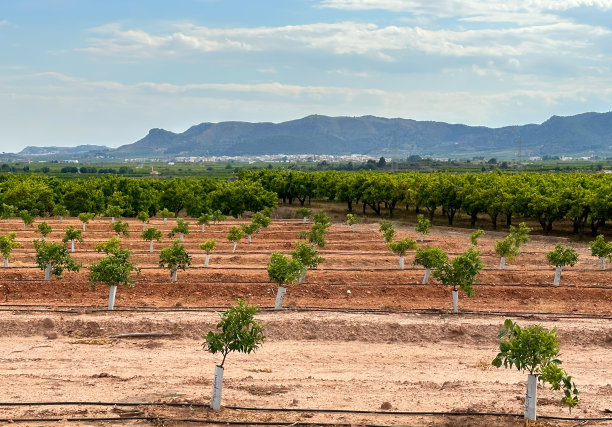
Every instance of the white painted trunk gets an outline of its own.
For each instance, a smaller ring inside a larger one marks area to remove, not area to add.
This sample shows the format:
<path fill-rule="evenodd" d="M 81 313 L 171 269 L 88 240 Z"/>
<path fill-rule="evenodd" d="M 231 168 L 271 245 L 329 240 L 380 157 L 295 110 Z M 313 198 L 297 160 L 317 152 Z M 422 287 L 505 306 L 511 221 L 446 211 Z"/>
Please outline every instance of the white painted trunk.
<path fill-rule="evenodd" d="M 167 222 L 167 218 L 164 217 L 163 220 L 163 221 L 164 226 Z"/>
<path fill-rule="evenodd" d="M 247 243 L 251 243 L 251 235 L 249 234 L 247 234 Z"/>
<path fill-rule="evenodd" d="M 75 245 L 74 240 L 71 240 L 71 252 L 75 252 Z"/>
<path fill-rule="evenodd" d="M 119 234 L 118 232 L 116 236 L 118 240 L 121 240 L 120 232 Z"/>
<path fill-rule="evenodd" d="M 298 278 L 298 283 L 300 284 L 304 282 L 306 274 L 306 271 L 302 272 Z"/>
<path fill-rule="evenodd" d="M 172 274 L 171 278 L 172 282 L 177 282 L 177 270 L 176 270 L 172 272 Z"/>
<path fill-rule="evenodd" d="M 82 225 L 82 231 L 85 231 L 86 229 L 86 225 L 84 222 Z"/>
<path fill-rule="evenodd" d="M 232 252 L 235 253 L 237 245 L 237 242 L 234 242 L 233 244 L 233 248 Z"/>
<path fill-rule="evenodd" d="M 423 241 L 424 236 L 423 233 L 419 233 L 420 242 L 424 242 Z"/>
<path fill-rule="evenodd" d="M 423 286 L 424 285 L 428 283 L 431 271 L 431 269 L 430 268 L 426 268 L 425 273 L 422 282 Z"/>
<path fill-rule="evenodd" d="M 52 264 L 50 263 L 48 264 L 47 265 L 45 271 L 44 279 L 45 281 L 49 281 L 50 279 L 52 267 Z"/>
<path fill-rule="evenodd" d="M 63 223 L 63 218 L 61 215 L 59 218 L 59 223 Z"/>
<path fill-rule="evenodd" d="M 149 252 L 151 252 L 152 254 L 153 250 L 154 243 L 151 239 L 149 247 Z"/>
<path fill-rule="evenodd" d="M 303 217 L 302 223 L 306 223 L 307 221 L 307 217 Z"/>
<path fill-rule="evenodd" d="M 184 235 L 183 233 L 179 233 L 179 242 L 183 242 L 184 240 Z"/>
<path fill-rule="evenodd" d="M 402 270 L 404 269 L 404 256 L 400 256 L 399 259 L 399 269 Z"/>
<path fill-rule="evenodd" d="M 453 290 L 452 293 L 453 312 L 454 313 L 458 313 L 458 292 L 457 290 Z"/>
<path fill-rule="evenodd" d="M 528 374 L 527 385 L 527 389 L 525 399 L 525 405 L 524 418 L 532 420 L 536 420 L 537 394 L 537 375 L 532 374 Z"/>
<path fill-rule="evenodd" d="M 146 227 L 146 224 L 144 223 L 143 222 L 141 231 L 145 231 Z"/>
<path fill-rule="evenodd" d="M 312 249 L 315 250 L 316 250 L 316 244 L 312 244 Z"/>
<path fill-rule="evenodd" d="M 351 227 L 354 232 L 356 229 L 356 224 L 352 224 Z"/>
<path fill-rule="evenodd" d="M 505 268 L 506 259 L 503 255 L 500 259 L 499 268 L 500 270 L 504 270 Z"/>
<path fill-rule="evenodd" d="M 205 256 L 204 267 L 208 267 L 209 266 L 210 254 L 206 254 Z"/>
<path fill-rule="evenodd" d="M 41 239 L 44 243 L 46 240 L 45 236 L 43 235 L 42 234 Z"/>
<path fill-rule="evenodd" d="M 599 260 L 600 260 L 600 264 L 601 270 L 605 270 L 605 257 L 600 257 Z"/>
<path fill-rule="evenodd" d="M 24 221 L 23 229 L 25 230 L 27 226 L 27 225 Z"/>
<path fill-rule="evenodd" d="M 222 392 L 222 388 L 224 369 L 223 367 L 216 365 L 214 373 L 214 378 L 212 392 L 210 405 L 211 409 L 218 411 L 220 409 Z"/>
<path fill-rule="evenodd" d="M 277 290 L 277 292 L 274 309 L 277 310 L 282 310 L 282 307 L 284 300 L 286 292 L 286 288 L 281 286 L 279 286 Z"/>
<path fill-rule="evenodd" d="M 557 266 L 555 270 L 553 285 L 558 286 L 560 283 L 561 274 L 562 270 L 562 267 L 558 266 Z"/>
<path fill-rule="evenodd" d="M 4 267 L 9 267 L 9 262 L 8 258 L 4 258 Z"/>
<path fill-rule="evenodd" d="M 111 223 L 114 223 L 115 221 L 115 217 L 111 217 Z"/>
<path fill-rule="evenodd" d="M 204 232 L 205 230 L 205 224 L 202 224 L 201 227 L 201 232 Z"/>
<path fill-rule="evenodd" d="M 108 309 L 109 311 L 113 310 L 114 306 L 115 298 L 116 294 L 117 286 L 110 286 L 109 291 Z"/>

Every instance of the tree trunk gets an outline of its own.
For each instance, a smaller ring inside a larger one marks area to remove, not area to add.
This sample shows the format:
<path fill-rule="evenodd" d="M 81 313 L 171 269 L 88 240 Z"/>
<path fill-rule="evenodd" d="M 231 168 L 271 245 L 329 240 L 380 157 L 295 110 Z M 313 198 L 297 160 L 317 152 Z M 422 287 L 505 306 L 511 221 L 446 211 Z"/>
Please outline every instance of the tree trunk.
<path fill-rule="evenodd" d="M 424 236 L 424 235 L 421 231 L 419 234 L 419 238 L 420 242 L 423 242 Z"/>
<path fill-rule="evenodd" d="M 172 272 L 171 281 L 173 282 L 177 282 L 177 270 L 175 270 Z"/>
<path fill-rule="evenodd" d="M 50 263 L 48 263 L 45 269 L 45 273 L 44 278 L 45 281 L 49 281 L 50 279 L 52 267 L 52 264 Z"/>
<path fill-rule="evenodd" d="M 145 231 L 146 227 L 146 224 L 144 223 L 143 222 L 141 231 Z"/>
<path fill-rule="evenodd" d="M 303 217 L 302 222 L 302 223 L 306 223 L 308 218 L 307 217 Z"/>
<path fill-rule="evenodd" d="M 470 224 L 471 228 L 474 228 L 477 220 L 477 217 L 478 213 L 476 212 L 472 212 L 470 215 L 471 221 L 470 219 Z"/>
<path fill-rule="evenodd" d="M 508 226 L 512 225 L 512 214 L 510 213 L 508 214 L 506 214 L 506 225 Z"/>
<path fill-rule="evenodd" d="M 60 224 L 63 223 L 63 218 L 61 215 L 59 218 L 59 222 Z"/>
<path fill-rule="evenodd" d="M 282 307 L 284 300 L 286 292 L 286 288 L 282 286 L 278 286 L 274 309 L 277 310 L 282 310 Z"/>
<path fill-rule="evenodd" d="M 524 418 L 532 420 L 536 420 L 537 394 L 537 375 L 532 374 L 528 374 L 527 385 L 527 389 L 525 399 L 525 403 Z"/>
<path fill-rule="evenodd" d="M 206 254 L 205 256 L 204 267 L 208 267 L 209 266 L 210 254 Z"/>
<path fill-rule="evenodd" d="M 205 230 L 205 224 L 202 224 L 201 227 L 201 232 L 204 232 Z"/>
<path fill-rule="evenodd" d="M 247 234 L 247 243 L 251 243 L 251 234 Z"/>
<path fill-rule="evenodd" d="M 453 313 L 457 314 L 458 312 L 458 292 L 457 290 L 453 290 L 452 293 L 453 312 Z"/>
<path fill-rule="evenodd" d="M 75 251 L 75 245 L 74 240 L 71 240 L 71 252 L 74 253 Z"/>
<path fill-rule="evenodd" d="M 163 221 L 164 226 L 167 222 L 167 218 L 164 217 L 163 220 Z"/>
<path fill-rule="evenodd" d="M 605 257 L 600 257 L 599 260 L 600 260 L 600 264 L 601 270 L 605 270 Z M 6 264 L 5 266 L 7 266 Z"/>
<path fill-rule="evenodd" d="M 431 271 L 431 269 L 430 268 L 426 268 L 425 273 L 422 282 L 423 286 L 424 285 L 428 283 Z"/>
<path fill-rule="evenodd" d="M 399 259 L 399 269 L 402 270 L 404 269 L 404 256 L 400 256 Z"/>
<path fill-rule="evenodd" d="M 498 214 L 489 214 L 492 222 L 492 226 L 493 230 L 497 230 L 497 222 Z"/>
<path fill-rule="evenodd" d="M 210 405 L 211 409 L 216 411 L 220 410 L 221 399 L 224 368 L 220 366 L 216 365 L 215 368 L 214 378 L 211 399 Z"/>
<path fill-rule="evenodd" d="M 154 243 L 152 239 L 150 242 L 149 249 L 150 254 L 151 252 L 152 254 L 153 250 Z"/>
<path fill-rule="evenodd" d="M 115 221 L 115 217 L 111 217 L 111 223 L 114 223 Z"/>
<path fill-rule="evenodd" d="M 82 231 L 85 231 L 86 229 L 86 225 L 84 222 L 82 225 Z"/>
<path fill-rule="evenodd" d="M 4 267 L 9 267 L 9 262 L 8 258 L 4 258 Z"/>
<path fill-rule="evenodd" d="M 558 266 L 557 266 L 555 270 L 553 285 L 557 286 L 560 284 L 560 280 L 562 269 L 562 267 Z"/>
<path fill-rule="evenodd" d="M 356 224 L 352 224 L 351 227 L 353 231 L 356 231 Z"/>
<path fill-rule="evenodd" d="M 179 242 L 183 242 L 184 240 L 184 233 L 179 233 Z"/>
<path fill-rule="evenodd" d="M 347 199 L 347 204 L 348 212 L 352 212 L 353 203 L 352 199 L 348 200 Z"/>
<path fill-rule="evenodd" d="M 233 248 L 232 253 L 235 253 L 237 245 L 237 244 L 236 240 L 233 244 Z"/>
<path fill-rule="evenodd" d="M 110 311 L 112 311 L 114 307 L 114 303 L 116 294 L 117 287 L 116 285 L 114 286 L 110 286 L 109 292 L 108 309 Z"/>
<path fill-rule="evenodd" d="M 506 259 L 503 255 L 500 259 L 499 268 L 500 270 L 504 270 L 505 268 Z"/>

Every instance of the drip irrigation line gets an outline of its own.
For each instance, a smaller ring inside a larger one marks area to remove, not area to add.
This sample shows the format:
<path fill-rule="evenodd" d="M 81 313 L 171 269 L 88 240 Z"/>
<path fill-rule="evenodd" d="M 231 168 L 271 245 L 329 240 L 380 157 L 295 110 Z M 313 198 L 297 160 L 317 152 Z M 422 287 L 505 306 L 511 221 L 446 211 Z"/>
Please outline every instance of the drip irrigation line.
<path fill-rule="evenodd" d="M 498 412 L 447 411 L 402 411 L 370 410 L 310 408 L 255 407 L 233 406 L 224 406 L 225 409 L 258 412 L 294 412 L 301 413 L 305 412 L 314 413 L 370 414 L 375 415 L 429 416 L 480 416 L 503 417 L 523 417 L 523 414 Z M 44 402 L 0 402 L 0 407 L 33 406 L 125 406 L 131 407 L 146 406 L 153 406 L 210 408 L 211 405 L 186 402 L 99 402 L 77 401 L 62 402 L 60 401 L 46 401 Z M 539 415 L 538 418 L 544 419 L 555 420 L 588 421 L 612 421 L 612 417 L 574 417 L 552 416 Z M 136 419 L 139 417 L 123 417 L 115 419 L 128 419 L 132 418 Z M 163 419 L 160 417 L 147 417 L 153 419 Z"/>

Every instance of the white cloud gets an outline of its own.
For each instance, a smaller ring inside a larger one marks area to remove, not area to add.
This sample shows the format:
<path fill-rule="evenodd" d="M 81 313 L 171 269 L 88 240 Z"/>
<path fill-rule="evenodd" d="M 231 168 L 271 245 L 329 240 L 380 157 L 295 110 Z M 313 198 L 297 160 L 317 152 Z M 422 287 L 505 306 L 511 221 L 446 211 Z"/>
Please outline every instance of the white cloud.
<path fill-rule="evenodd" d="M 10 22 L 5 19 L 1 20 L 0 21 L 0 27 L 5 26 L 11 25 L 10 24 Z"/>
<path fill-rule="evenodd" d="M 148 58 L 201 54 L 222 51 L 270 51 L 275 52 L 318 51 L 339 55 L 365 55 L 387 61 L 395 61 L 397 55 L 413 52 L 459 57 L 464 56 L 515 56 L 538 53 L 557 55 L 579 52 L 595 43 L 599 37 L 611 34 L 606 28 L 563 22 L 517 28 L 485 29 L 459 31 L 447 30 L 431 30 L 418 27 L 400 26 L 379 27 L 373 24 L 351 22 L 331 23 L 319 23 L 295 26 L 218 29 L 185 24 L 178 32 L 166 35 L 153 35 L 141 30 L 123 30 L 115 23 L 91 30 L 100 36 L 90 39 L 90 46 L 79 50 L 99 55 Z"/>

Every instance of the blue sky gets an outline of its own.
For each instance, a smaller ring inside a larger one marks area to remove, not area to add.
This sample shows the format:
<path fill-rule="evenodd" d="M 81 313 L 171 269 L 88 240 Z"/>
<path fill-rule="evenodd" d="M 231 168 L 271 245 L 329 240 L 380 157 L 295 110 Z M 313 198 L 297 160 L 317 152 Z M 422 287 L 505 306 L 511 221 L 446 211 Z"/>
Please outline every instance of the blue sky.
<path fill-rule="evenodd" d="M 0 151 L 17 152 L 26 146 L 96 144 L 114 147 L 139 140 L 154 126 L 180 133 L 194 124 L 229 120 L 282 122 L 314 114 L 341 116 L 375 115 L 498 127 L 517 124 L 540 123 L 553 115 L 571 115 L 589 111 L 606 112 L 612 110 L 612 0 L 517 0 L 495 1 L 457 0 L 238 0 L 0 0 Z"/>

